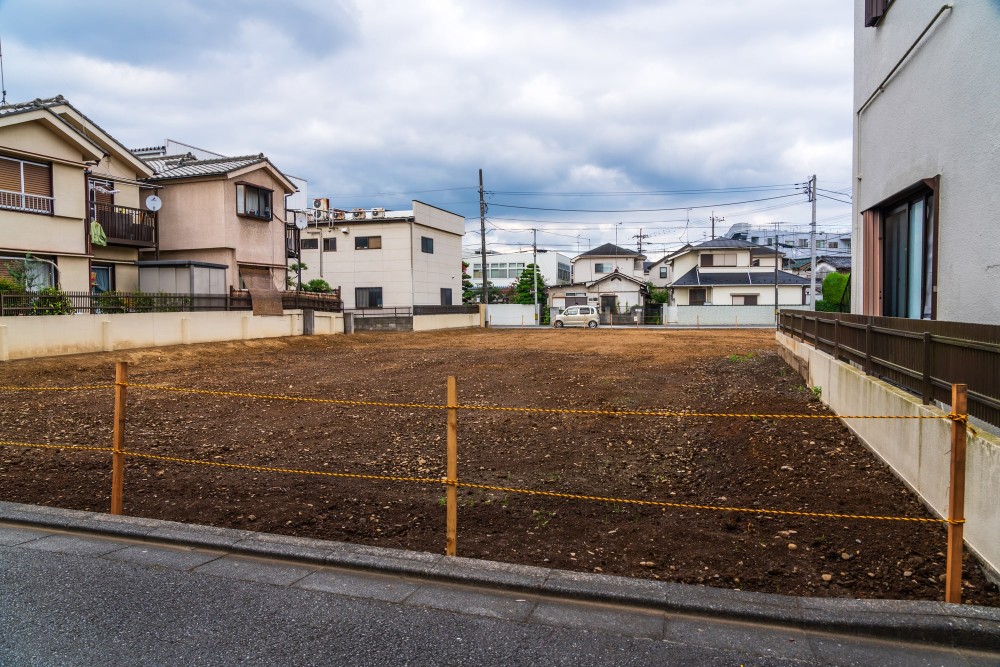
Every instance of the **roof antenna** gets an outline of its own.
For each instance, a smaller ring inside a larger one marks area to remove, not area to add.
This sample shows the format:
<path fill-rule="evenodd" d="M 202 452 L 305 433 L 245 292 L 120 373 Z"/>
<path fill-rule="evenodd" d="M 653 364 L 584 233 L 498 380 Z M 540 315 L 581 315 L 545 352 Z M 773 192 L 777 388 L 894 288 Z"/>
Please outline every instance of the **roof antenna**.
<path fill-rule="evenodd" d="M 7 92 L 5 86 L 5 82 L 3 70 L 2 38 L 0 40 L 0 90 L 2 90 L 2 99 L 0 99 L 0 107 L 4 107 L 8 106 L 6 96 Z"/>

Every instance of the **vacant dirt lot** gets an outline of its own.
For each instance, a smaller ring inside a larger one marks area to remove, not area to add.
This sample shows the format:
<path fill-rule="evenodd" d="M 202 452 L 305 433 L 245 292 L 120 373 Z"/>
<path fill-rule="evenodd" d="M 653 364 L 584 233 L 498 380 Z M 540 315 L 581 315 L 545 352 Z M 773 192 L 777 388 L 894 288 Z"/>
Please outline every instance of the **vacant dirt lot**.
<path fill-rule="evenodd" d="M 0 385 L 61 386 L 112 382 L 114 360 L 129 359 L 131 382 L 209 389 L 386 402 L 445 403 L 446 376 L 457 375 L 460 401 L 467 404 L 595 409 L 663 409 L 713 412 L 812 413 L 824 411 L 812 393 L 778 357 L 770 331 L 601 330 L 471 331 L 304 338 L 170 348 L 8 363 L 0 367 Z M 880 515 L 930 516 L 908 491 L 835 420 L 799 420 L 635 417 L 469 411 L 459 417 L 460 478 L 468 482 L 562 492 L 701 504 Z M 463 556 L 799 595 L 942 599 L 946 529 L 940 524 L 859 521 L 637 506 L 461 489 L 458 547 Z M 286 402 L 130 388 L 126 447 L 133 451 L 222 462 L 367 474 L 443 477 L 447 421 L 444 411 Z M 129 458 L 126 471 L 126 514 L 438 552 L 444 549 L 443 486 L 361 481 L 235 470 Z M 110 458 L 107 454 L 0 447 L 0 499 L 104 511 L 109 506 Z M 107 389 L 82 392 L 4 392 L 0 412 L 3 440 L 110 446 L 113 393 Z M 1000 597 L 972 561 L 966 563 L 966 599 L 979 604 L 1000 605 Z"/>

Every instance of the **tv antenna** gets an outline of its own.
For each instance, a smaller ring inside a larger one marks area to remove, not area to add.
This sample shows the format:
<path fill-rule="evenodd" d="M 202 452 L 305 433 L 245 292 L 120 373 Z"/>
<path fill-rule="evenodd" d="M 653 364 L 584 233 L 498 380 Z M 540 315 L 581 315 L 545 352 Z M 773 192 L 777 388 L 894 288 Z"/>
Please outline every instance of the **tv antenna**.
<path fill-rule="evenodd" d="M 0 90 L 2 90 L 2 98 L 0 98 L 0 107 L 4 107 L 8 106 L 6 95 L 7 94 L 3 69 L 2 39 L 0 39 Z"/>

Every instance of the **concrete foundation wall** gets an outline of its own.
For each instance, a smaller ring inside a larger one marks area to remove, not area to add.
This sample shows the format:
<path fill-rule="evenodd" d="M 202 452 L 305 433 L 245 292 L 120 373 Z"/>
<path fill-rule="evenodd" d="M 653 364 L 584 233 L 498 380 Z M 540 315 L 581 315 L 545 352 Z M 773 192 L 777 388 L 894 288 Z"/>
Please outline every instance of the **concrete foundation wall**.
<path fill-rule="evenodd" d="M 248 312 L 211 312 L 7 317 L 0 318 L 0 361 L 71 354 L 184 344 L 302 335 L 302 314 L 296 310 L 279 317 L 256 317 Z M 343 316 L 338 313 L 315 313 L 316 334 L 343 334 Z"/>
<path fill-rule="evenodd" d="M 940 516 L 947 516 L 950 469 L 950 445 L 951 421 L 943 419 L 864 419 L 846 420 L 847 426 Z M 806 380 L 808 386 L 822 388 L 821 400 L 835 412 L 844 415 L 923 415 L 945 417 L 947 413 L 935 407 L 923 405 L 919 398 L 879 380 L 867 376 L 861 371 L 778 331 L 776 336 L 782 355 Z M 964 534 L 967 545 L 996 573 L 1000 571 L 1000 503 L 996 503 L 996 490 L 1000 488 L 1000 438 L 980 431 L 968 434 L 965 512 L 967 521 Z"/>
<path fill-rule="evenodd" d="M 412 325 L 413 331 L 424 331 L 441 329 L 464 328 L 481 327 L 481 321 L 479 313 L 465 313 L 461 314 L 414 315 Z"/>
<path fill-rule="evenodd" d="M 743 306 L 721 305 L 691 306 L 679 305 L 672 308 L 667 308 L 669 323 L 687 326 L 733 326 L 756 325 L 775 325 L 774 309 L 773 305 Z"/>

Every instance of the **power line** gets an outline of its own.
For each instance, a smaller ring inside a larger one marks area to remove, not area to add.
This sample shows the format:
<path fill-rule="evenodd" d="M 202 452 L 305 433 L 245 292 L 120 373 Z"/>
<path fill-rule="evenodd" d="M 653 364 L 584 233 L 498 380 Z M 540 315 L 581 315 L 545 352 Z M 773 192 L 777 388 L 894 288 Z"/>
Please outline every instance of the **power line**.
<path fill-rule="evenodd" d="M 721 203 L 663 208 L 637 209 L 572 209 L 545 207 L 533 207 L 498 203 L 493 201 L 492 206 L 525 210 L 535 210 L 565 212 L 614 213 L 650 212 L 671 211 L 731 206 L 800 196 L 801 192 L 758 199 Z"/>
<path fill-rule="evenodd" d="M 849 201 L 842 200 L 828 195 L 817 192 L 817 196 L 820 197 L 841 203 L 849 205 L 853 205 L 853 202 Z"/>
<path fill-rule="evenodd" d="M 759 192 L 781 190 L 797 188 L 803 184 L 797 183 L 784 184 L 753 186 L 736 186 L 728 188 L 693 188 L 673 190 L 621 191 L 560 192 L 556 191 L 514 191 L 494 190 L 489 193 L 494 194 L 517 196 L 566 196 L 581 197 L 604 196 L 656 195 L 685 194 L 699 194 L 737 192 Z"/>

